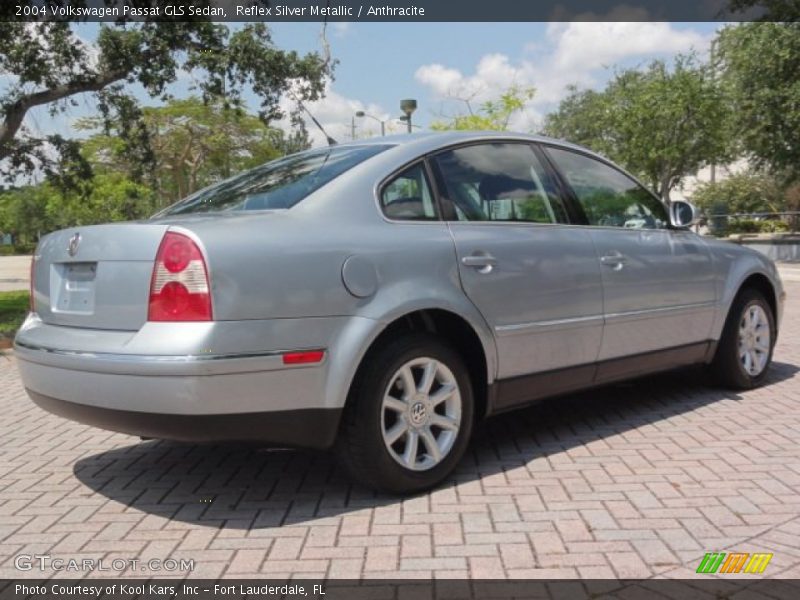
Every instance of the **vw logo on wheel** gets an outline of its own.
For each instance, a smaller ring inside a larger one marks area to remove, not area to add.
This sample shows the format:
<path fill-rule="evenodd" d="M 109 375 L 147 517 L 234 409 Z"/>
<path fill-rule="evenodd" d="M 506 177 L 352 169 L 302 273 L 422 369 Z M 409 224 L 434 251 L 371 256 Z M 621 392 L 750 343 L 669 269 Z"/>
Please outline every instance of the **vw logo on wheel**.
<path fill-rule="evenodd" d="M 422 402 L 418 402 L 413 405 L 411 412 L 411 419 L 414 424 L 418 425 L 425 421 L 427 414 L 427 410 L 425 406 Z"/>
<path fill-rule="evenodd" d="M 76 232 L 73 236 L 70 237 L 67 248 L 69 256 L 73 257 L 76 255 L 81 239 L 81 234 Z"/>

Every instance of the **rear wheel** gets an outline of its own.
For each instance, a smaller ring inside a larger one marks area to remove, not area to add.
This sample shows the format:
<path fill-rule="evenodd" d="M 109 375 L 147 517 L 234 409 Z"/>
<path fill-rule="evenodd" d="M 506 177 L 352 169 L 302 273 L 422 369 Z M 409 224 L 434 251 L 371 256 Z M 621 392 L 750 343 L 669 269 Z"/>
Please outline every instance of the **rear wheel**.
<path fill-rule="evenodd" d="M 729 314 L 711 367 L 722 385 L 736 389 L 748 389 L 760 385 L 765 378 L 771 361 L 775 340 L 775 321 L 771 307 L 762 294 L 754 289 L 747 288 L 741 291 L 734 301 Z"/>
<path fill-rule="evenodd" d="M 428 334 L 407 334 L 389 343 L 367 356 L 351 392 L 345 412 L 338 447 L 341 462 L 353 478 L 368 486 L 395 493 L 407 493 L 425 490 L 438 484 L 451 473 L 465 451 L 472 429 L 474 407 L 472 386 L 464 362 L 457 352 L 437 338 Z"/>

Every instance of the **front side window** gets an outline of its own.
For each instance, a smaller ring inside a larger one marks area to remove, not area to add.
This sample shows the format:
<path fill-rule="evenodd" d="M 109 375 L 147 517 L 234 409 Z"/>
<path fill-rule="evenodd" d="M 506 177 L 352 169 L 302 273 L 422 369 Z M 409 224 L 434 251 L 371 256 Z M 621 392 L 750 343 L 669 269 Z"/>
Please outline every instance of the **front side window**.
<path fill-rule="evenodd" d="M 638 229 L 661 229 L 666 227 L 668 222 L 665 206 L 638 183 L 623 173 L 597 160 L 575 152 L 549 147 L 547 151 L 577 196 L 590 225 Z"/>
<path fill-rule="evenodd" d="M 423 165 L 419 163 L 403 171 L 383 187 L 381 194 L 381 204 L 383 212 L 388 218 L 398 220 L 437 220 L 437 214 L 430 186 Z"/>
<path fill-rule="evenodd" d="M 249 170 L 199 191 L 158 213 L 155 217 L 196 213 L 286 209 L 290 208 L 318 189 L 354 166 L 390 147 L 390 145 L 375 145 L 328 147 L 291 155 Z"/>
<path fill-rule="evenodd" d="M 526 144 L 512 143 L 491 143 L 466 146 L 437 154 L 433 159 L 442 177 L 447 198 L 452 205 L 457 220 L 468 221 L 502 221 L 548 223 L 567 222 L 566 211 L 550 175 L 538 159 L 532 148 Z"/>

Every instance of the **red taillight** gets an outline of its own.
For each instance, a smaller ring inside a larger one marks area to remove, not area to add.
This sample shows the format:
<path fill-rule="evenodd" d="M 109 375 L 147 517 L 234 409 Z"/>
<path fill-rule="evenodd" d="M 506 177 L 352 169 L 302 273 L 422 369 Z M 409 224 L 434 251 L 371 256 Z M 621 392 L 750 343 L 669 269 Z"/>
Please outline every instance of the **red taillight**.
<path fill-rule="evenodd" d="M 30 270 L 30 283 L 29 281 L 30 287 L 29 308 L 30 312 L 35 312 L 35 303 L 34 299 L 35 285 L 35 255 L 31 257 Z"/>
<path fill-rule="evenodd" d="M 282 355 L 283 363 L 287 365 L 308 364 L 312 364 L 321 362 L 325 354 L 324 350 L 311 350 L 313 351 L 290 352 Z"/>
<path fill-rule="evenodd" d="M 212 319 L 212 311 L 208 271 L 200 249 L 188 236 L 174 232 L 167 232 L 162 241 L 156 257 L 150 288 L 148 321 L 208 321 Z"/>

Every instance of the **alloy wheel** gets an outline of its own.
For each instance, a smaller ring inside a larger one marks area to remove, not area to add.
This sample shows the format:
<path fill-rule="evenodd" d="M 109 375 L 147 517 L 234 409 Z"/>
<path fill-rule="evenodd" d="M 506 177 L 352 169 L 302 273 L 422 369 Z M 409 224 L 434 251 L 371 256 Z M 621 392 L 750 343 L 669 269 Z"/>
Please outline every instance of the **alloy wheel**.
<path fill-rule="evenodd" d="M 392 376 L 383 397 L 381 411 L 382 436 L 385 445 L 393 459 L 405 468 L 416 471 L 428 470 L 439 464 L 449 453 L 457 438 L 461 423 L 462 401 L 458 383 L 453 373 L 444 363 L 429 357 L 422 357 L 406 362 Z"/>
<path fill-rule="evenodd" d="M 738 355 L 743 369 L 750 377 L 755 377 L 762 373 L 766 367 L 770 355 L 771 332 L 768 318 L 763 308 L 754 302 L 746 307 L 740 320 L 738 338 Z"/>

